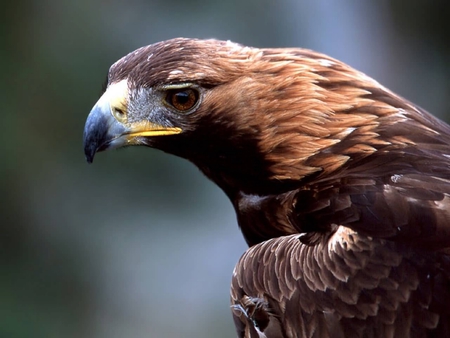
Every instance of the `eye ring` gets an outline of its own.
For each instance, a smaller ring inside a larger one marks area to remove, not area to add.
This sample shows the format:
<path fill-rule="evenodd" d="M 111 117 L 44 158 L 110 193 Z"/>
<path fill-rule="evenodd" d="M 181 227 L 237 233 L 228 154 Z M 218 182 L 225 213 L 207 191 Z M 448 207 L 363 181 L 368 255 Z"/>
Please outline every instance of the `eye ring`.
<path fill-rule="evenodd" d="M 199 92 L 194 88 L 188 87 L 186 88 L 178 88 L 170 89 L 166 90 L 165 99 L 166 103 L 180 112 L 188 112 L 194 107 L 195 107 L 199 100 Z"/>

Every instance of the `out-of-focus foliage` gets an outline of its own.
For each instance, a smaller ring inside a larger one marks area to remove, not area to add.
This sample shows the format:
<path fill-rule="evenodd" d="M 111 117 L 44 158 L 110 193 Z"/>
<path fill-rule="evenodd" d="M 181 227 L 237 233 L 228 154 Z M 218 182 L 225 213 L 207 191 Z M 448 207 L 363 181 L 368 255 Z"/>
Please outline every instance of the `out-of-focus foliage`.
<path fill-rule="evenodd" d="M 369 2 L 285 0 L 211 1 L 83 0 L 79 1 L 30 0 L 10 3 L 2 10 L 0 62 L 1 66 L 0 94 L 2 115 L 0 183 L 0 337 L 34 338 L 71 337 L 232 337 L 234 333 L 228 302 L 229 281 L 234 264 L 245 249 L 231 206 L 223 194 L 187 162 L 149 149 L 130 149 L 99 154 L 91 167 L 84 162 L 81 140 L 85 118 L 98 97 L 109 65 L 123 55 L 140 46 L 178 36 L 227 39 L 260 47 L 293 46 L 312 48 L 339 58 L 374 77 L 390 88 L 444 119 L 450 110 L 448 95 L 450 87 L 449 3 L 442 1 L 373 1 Z"/>

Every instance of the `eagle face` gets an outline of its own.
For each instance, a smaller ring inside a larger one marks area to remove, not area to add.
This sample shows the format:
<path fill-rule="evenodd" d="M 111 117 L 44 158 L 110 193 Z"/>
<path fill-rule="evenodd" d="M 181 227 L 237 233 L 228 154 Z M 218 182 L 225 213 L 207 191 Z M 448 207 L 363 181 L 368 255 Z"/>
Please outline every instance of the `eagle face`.
<path fill-rule="evenodd" d="M 339 61 L 322 54 L 303 49 L 257 49 L 222 41 L 178 38 L 143 47 L 127 55 L 110 67 L 106 89 L 88 116 L 84 132 L 84 150 L 89 163 L 96 153 L 107 149 L 135 145 L 149 146 L 190 160 L 227 194 L 235 208 L 240 228 L 250 248 L 242 257 L 233 274 L 231 296 L 234 319 L 240 337 L 401 337 L 449 336 L 450 331 L 450 222 L 450 127 L 419 107 L 395 94 L 364 74 Z"/>

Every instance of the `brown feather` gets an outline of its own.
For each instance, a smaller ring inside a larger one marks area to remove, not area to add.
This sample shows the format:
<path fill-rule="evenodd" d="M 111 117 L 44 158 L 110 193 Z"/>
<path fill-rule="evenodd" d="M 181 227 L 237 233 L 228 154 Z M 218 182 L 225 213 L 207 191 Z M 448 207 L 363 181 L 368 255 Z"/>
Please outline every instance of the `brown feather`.
<path fill-rule="evenodd" d="M 231 292 L 233 315 L 239 337 L 450 337 L 450 127 L 415 105 L 393 93 L 371 78 L 328 56 L 304 49 L 258 49 L 215 40 L 174 39 L 141 48 L 118 61 L 109 69 L 109 84 L 126 79 L 130 90 L 128 118 L 131 122 L 157 118 L 160 125 L 181 128 L 182 134 L 144 138 L 139 142 L 188 159 L 195 164 L 228 195 L 236 210 L 238 221 L 249 248 L 237 264 L 233 276 Z M 201 102 L 194 112 L 182 115 L 158 101 L 166 85 L 192 84 L 200 88 Z M 148 107 L 132 104 L 140 99 L 147 101 L 152 100 Z"/>

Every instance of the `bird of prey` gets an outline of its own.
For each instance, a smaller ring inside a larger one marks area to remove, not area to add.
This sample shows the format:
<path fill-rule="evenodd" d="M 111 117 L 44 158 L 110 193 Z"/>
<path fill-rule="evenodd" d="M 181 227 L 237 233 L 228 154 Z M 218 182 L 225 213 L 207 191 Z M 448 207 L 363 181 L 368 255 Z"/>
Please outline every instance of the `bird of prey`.
<path fill-rule="evenodd" d="M 177 38 L 140 48 L 117 61 L 109 69 L 106 90 L 90 112 L 84 129 L 84 152 L 89 163 L 97 152 L 122 146 L 140 145 L 156 148 L 191 161 L 226 193 L 235 209 L 239 226 L 249 246 L 233 270 L 231 292 L 232 313 L 238 337 L 450 337 L 450 127 L 421 108 L 397 95 L 366 75 L 331 57 L 305 49 L 257 49 L 225 41 Z"/>

